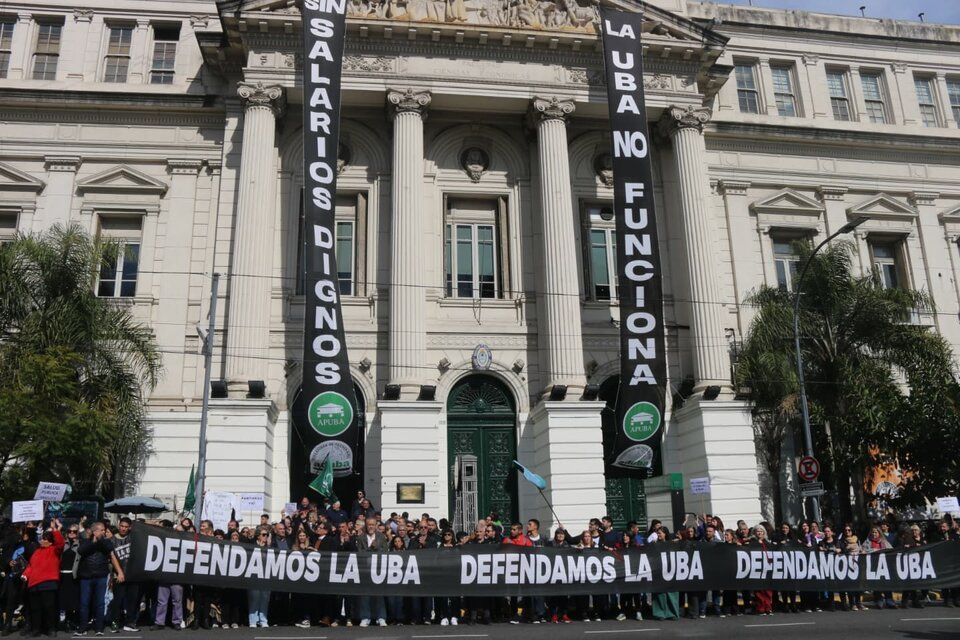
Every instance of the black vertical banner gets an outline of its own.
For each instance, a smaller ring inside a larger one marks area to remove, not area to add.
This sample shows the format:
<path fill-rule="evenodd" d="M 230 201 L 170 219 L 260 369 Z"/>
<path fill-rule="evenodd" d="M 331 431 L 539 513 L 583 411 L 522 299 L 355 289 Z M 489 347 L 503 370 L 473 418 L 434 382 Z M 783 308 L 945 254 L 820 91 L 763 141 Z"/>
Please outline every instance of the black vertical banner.
<path fill-rule="evenodd" d="M 664 427 L 664 401 L 667 382 L 663 324 L 662 285 L 648 129 L 644 98 L 641 38 L 642 13 L 624 12 L 600 6 L 601 34 L 604 55 L 612 146 L 620 316 L 620 387 L 616 410 L 616 442 L 607 464 L 641 477 L 649 477 L 662 468 L 661 444 Z"/>
<path fill-rule="evenodd" d="M 294 428 L 299 439 L 291 442 L 291 447 L 304 447 L 291 460 L 305 464 L 292 464 L 291 489 L 295 494 L 321 472 L 327 459 L 331 458 L 335 477 L 352 476 L 361 436 L 355 418 L 357 406 L 348 360 L 341 310 L 335 251 L 335 207 L 341 96 L 341 77 L 345 32 L 346 0 L 303 0 L 301 4 L 304 51 L 303 66 L 304 227 L 303 234 L 305 265 L 305 314 L 302 388 L 294 407 Z"/>

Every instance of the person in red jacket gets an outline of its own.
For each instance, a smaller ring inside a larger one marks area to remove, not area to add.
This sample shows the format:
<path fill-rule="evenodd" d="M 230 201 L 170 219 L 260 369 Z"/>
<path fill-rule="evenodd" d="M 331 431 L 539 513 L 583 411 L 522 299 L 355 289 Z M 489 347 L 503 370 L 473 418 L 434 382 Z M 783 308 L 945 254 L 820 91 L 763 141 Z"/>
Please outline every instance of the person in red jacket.
<path fill-rule="evenodd" d="M 60 560 L 65 544 L 59 520 L 55 518 L 51 522 L 51 527 L 43 533 L 39 545 L 30 558 L 28 565 L 21 576 L 26 583 L 28 592 L 30 630 L 35 637 L 43 633 L 51 637 L 56 633 L 59 615 L 57 598 L 60 575 Z"/>
<path fill-rule="evenodd" d="M 523 532 L 523 526 L 520 522 L 515 522 L 511 525 L 509 535 L 502 540 L 502 545 L 512 545 L 524 547 L 533 547 L 533 543 Z M 511 624 L 518 624 L 522 621 L 519 614 L 520 598 L 516 597 L 510 597 L 510 610 L 512 613 L 510 621 Z"/>

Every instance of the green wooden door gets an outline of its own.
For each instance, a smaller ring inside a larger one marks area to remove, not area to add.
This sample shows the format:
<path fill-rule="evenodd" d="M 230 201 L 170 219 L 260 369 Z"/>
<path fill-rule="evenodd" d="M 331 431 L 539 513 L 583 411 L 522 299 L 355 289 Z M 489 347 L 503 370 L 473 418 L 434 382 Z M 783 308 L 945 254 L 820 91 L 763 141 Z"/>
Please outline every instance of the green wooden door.
<path fill-rule="evenodd" d="M 471 454 L 477 456 L 479 474 L 478 483 L 478 516 L 483 517 L 492 511 L 499 513 L 503 521 L 510 521 L 518 517 L 517 478 L 511 463 L 516 457 L 516 413 L 512 398 L 506 386 L 491 376 L 475 375 L 466 378 L 457 384 L 451 392 L 447 402 L 448 420 L 448 481 L 450 488 L 450 515 L 453 516 L 455 496 L 454 479 L 452 471 L 457 454 Z"/>
<path fill-rule="evenodd" d="M 623 527 L 627 522 L 636 521 L 642 529 L 646 527 L 647 520 L 645 491 L 643 480 L 629 476 L 629 472 L 614 468 L 608 465 L 605 469 L 606 512 L 613 519 L 615 527 Z M 602 415 L 602 426 L 605 461 L 610 459 L 610 452 L 613 448 L 616 431 L 615 416 L 615 407 L 620 377 L 614 376 L 605 380 L 600 389 L 599 398 L 607 403 Z"/>

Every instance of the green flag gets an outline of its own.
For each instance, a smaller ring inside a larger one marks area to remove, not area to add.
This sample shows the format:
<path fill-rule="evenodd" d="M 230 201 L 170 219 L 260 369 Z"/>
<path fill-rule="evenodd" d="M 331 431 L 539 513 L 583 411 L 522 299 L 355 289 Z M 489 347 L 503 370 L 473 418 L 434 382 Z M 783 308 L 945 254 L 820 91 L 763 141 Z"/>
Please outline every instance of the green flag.
<path fill-rule="evenodd" d="M 330 456 L 328 455 L 325 461 L 323 470 L 308 486 L 322 496 L 327 498 L 333 501 L 338 500 L 333 492 L 333 484 L 334 478 L 332 461 Z"/>
<path fill-rule="evenodd" d="M 183 507 L 183 512 L 193 512 L 196 504 L 195 487 L 195 479 L 194 466 L 192 466 L 188 482 L 187 491 Z"/>

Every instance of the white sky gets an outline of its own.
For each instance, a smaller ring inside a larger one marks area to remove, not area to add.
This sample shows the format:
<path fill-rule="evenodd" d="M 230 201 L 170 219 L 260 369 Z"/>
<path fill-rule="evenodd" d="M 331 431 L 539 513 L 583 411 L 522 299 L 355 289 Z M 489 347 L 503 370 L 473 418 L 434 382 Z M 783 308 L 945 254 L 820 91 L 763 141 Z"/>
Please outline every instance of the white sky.
<path fill-rule="evenodd" d="M 918 21 L 918 14 L 924 11 L 924 22 L 960 24 L 960 0 L 719 0 L 724 4 L 755 5 L 753 6 L 786 9 L 798 9 L 828 13 L 851 15 L 860 15 L 859 6 L 866 5 L 865 16 L 876 18 L 894 18 Z"/>

